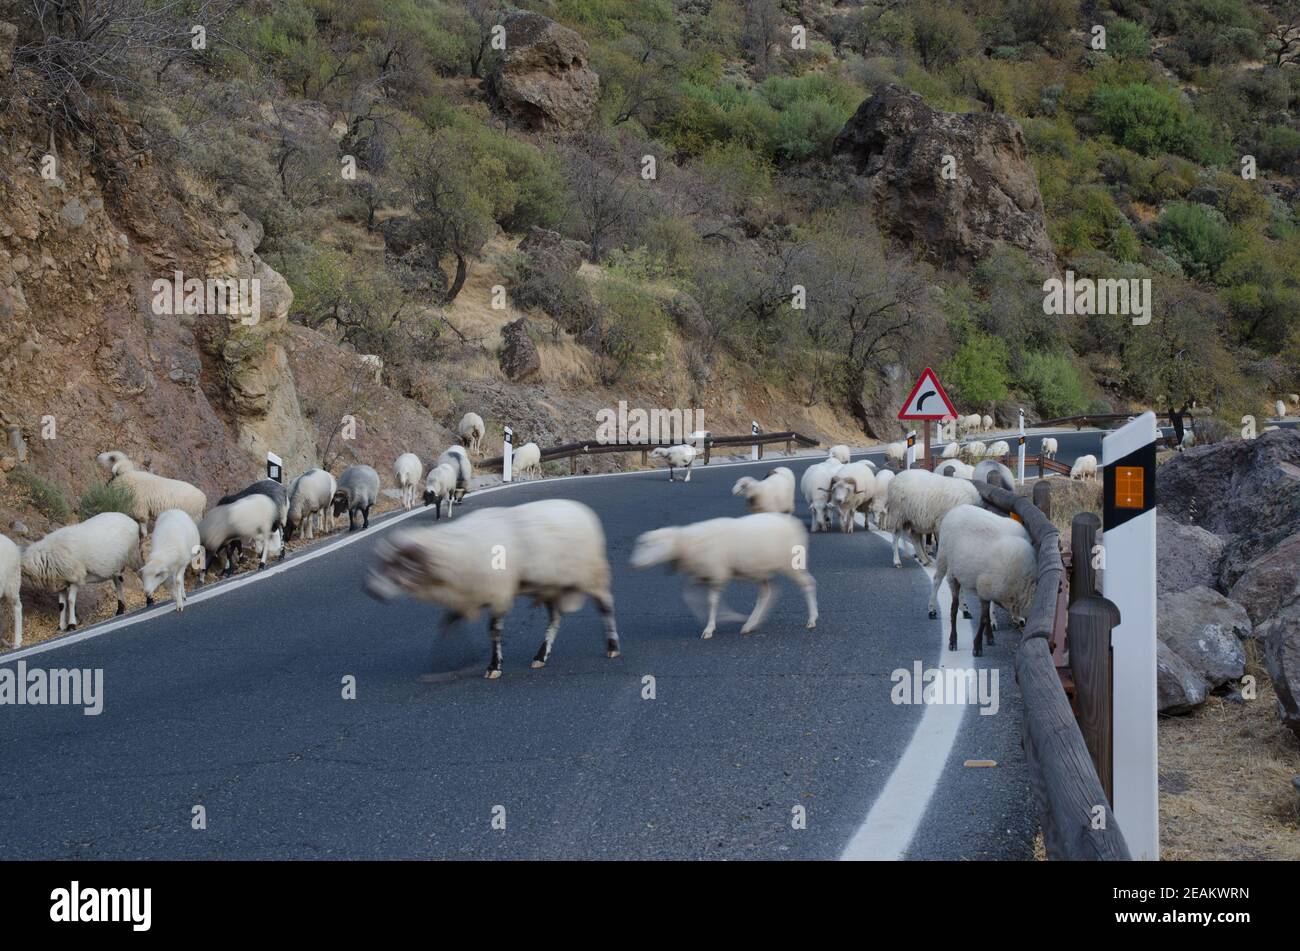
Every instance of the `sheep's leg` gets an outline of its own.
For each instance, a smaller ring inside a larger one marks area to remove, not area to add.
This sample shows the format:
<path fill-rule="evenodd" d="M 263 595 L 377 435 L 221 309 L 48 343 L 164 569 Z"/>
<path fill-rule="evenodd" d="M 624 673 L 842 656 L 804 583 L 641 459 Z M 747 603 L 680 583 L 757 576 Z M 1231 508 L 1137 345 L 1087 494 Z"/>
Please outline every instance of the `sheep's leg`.
<path fill-rule="evenodd" d="M 811 574 L 805 570 L 791 569 L 787 573 L 799 586 L 804 594 L 808 611 L 808 618 L 805 625 L 807 629 L 814 629 L 819 616 L 816 601 L 816 584 Z"/>
<path fill-rule="evenodd" d="M 348 512 L 349 532 L 352 532 L 356 530 L 355 521 L 355 514 L 357 510 L 349 508 Z"/>
<path fill-rule="evenodd" d="M 607 641 L 607 657 L 615 658 L 621 655 L 619 636 L 617 632 L 612 595 L 608 591 L 592 593 L 602 617 Z"/>
<path fill-rule="evenodd" d="M 262 570 L 267 567 L 269 552 L 269 544 L 270 534 L 263 534 L 258 537 L 261 549 L 261 556 L 258 571 Z"/>
<path fill-rule="evenodd" d="M 957 629 L 956 624 L 958 612 L 958 604 L 960 600 L 960 586 L 955 577 L 949 579 L 952 601 L 950 608 L 950 636 L 948 646 L 948 650 L 956 650 L 957 646 Z"/>
<path fill-rule="evenodd" d="M 931 594 L 928 606 L 928 617 L 931 619 L 938 619 L 936 601 L 939 588 L 946 574 L 946 564 L 942 556 L 937 563 L 935 575 L 932 585 Z"/>
<path fill-rule="evenodd" d="M 75 630 L 77 623 L 77 619 L 75 610 L 77 591 L 77 585 L 71 584 L 68 588 L 68 630 Z"/>
<path fill-rule="evenodd" d="M 688 462 L 686 466 L 686 474 L 685 481 L 689 483 L 691 478 L 692 468 L 692 463 Z"/>
<path fill-rule="evenodd" d="M 114 585 L 117 602 L 117 608 L 114 616 L 119 616 L 124 614 L 126 609 L 124 598 L 124 576 L 118 575 L 114 577 Z"/>
<path fill-rule="evenodd" d="M 671 482 L 675 481 L 674 474 L 674 468 L 670 463 L 668 467 L 669 475 L 669 481 Z"/>
<path fill-rule="evenodd" d="M 929 566 L 932 560 L 926 552 L 923 540 L 914 532 L 909 532 L 909 540 L 913 546 L 915 555 L 918 561 L 924 566 Z"/>
<path fill-rule="evenodd" d="M 983 638 L 989 622 L 990 614 L 990 602 L 981 599 L 981 611 L 979 623 L 974 641 L 973 650 L 973 656 L 977 657 L 982 656 Z"/>
<path fill-rule="evenodd" d="M 366 506 L 363 512 L 363 529 L 368 529 L 369 525 L 369 514 L 372 506 Z"/>
<path fill-rule="evenodd" d="M 709 608 L 708 619 L 706 626 L 701 635 L 702 639 L 708 639 L 712 637 L 716 627 L 716 619 L 721 590 L 721 585 L 710 585 L 708 596 L 708 604 Z"/>
<path fill-rule="evenodd" d="M 901 568 L 901 563 L 899 555 L 899 550 L 901 538 L 901 529 L 896 527 L 893 533 L 893 566 L 897 568 Z"/>
<path fill-rule="evenodd" d="M 499 679 L 502 672 L 502 651 L 501 644 L 503 615 L 492 614 L 489 623 L 489 631 L 492 644 L 492 657 L 485 674 L 486 679 Z"/>
<path fill-rule="evenodd" d="M 551 652 L 561 621 L 562 615 L 556 603 L 548 605 L 550 618 L 548 626 L 545 632 L 544 640 L 538 650 L 531 664 L 531 668 L 540 668 L 545 666 Z"/>
<path fill-rule="evenodd" d="M 442 504 L 442 498 L 435 499 L 435 521 L 441 520 Z"/>
<path fill-rule="evenodd" d="M 13 615 L 13 624 L 12 647 L 15 648 L 21 647 L 23 638 L 23 614 L 20 593 L 16 590 L 10 599 Z"/>
<path fill-rule="evenodd" d="M 58 595 L 60 608 L 58 627 L 60 633 L 66 629 L 66 621 L 67 609 L 66 594 L 62 592 Z"/>
<path fill-rule="evenodd" d="M 771 597 L 772 589 L 770 581 L 761 581 L 759 587 L 759 593 L 754 607 L 749 617 L 743 626 L 740 633 L 744 635 L 751 633 L 761 622 L 766 614 Z"/>

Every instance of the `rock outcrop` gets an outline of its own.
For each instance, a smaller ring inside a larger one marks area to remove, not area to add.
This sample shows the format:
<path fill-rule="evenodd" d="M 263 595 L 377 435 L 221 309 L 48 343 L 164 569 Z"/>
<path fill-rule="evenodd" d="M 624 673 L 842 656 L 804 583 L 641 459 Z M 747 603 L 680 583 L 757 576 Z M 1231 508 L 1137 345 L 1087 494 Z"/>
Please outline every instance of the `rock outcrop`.
<path fill-rule="evenodd" d="M 1283 722 L 1300 738 L 1300 599 L 1292 601 L 1258 629 L 1257 636 L 1262 647 L 1263 658 L 1274 688 Z"/>
<path fill-rule="evenodd" d="M 591 117 L 599 96 L 599 76 L 588 67 L 588 46 L 578 34 L 537 13 L 519 11 L 507 16 L 504 22 L 506 48 L 498 64 L 488 78 L 488 86 L 500 106 L 512 119 L 533 131 L 555 133 L 579 127 Z"/>
<path fill-rule="evenodd" d="M 1163 714 L 1174 715 L 1189 713 L 1204 703 L 1208 694 L 1204 678 L 1198 673 L 1179 655 L 1162 642 L 1158 640 L 1156 658 L 1158 711 Z"/>
<path fill-rule="evenodd" d="M 565 238 L 557 232 L 533 225 L 518 246 L 518 250 L 529 258 L 529 267 L 539 270 L 555 270 L 570 274 L 577 272 L 584 259 L 584 247 L 580 242 Z"/>
<path fill-rule="evenodd" d="M 1225 546 L 1222 539 L 1199 526 L 1182 524 L 1166 516 L 1161 512 L 1157 522 L 1157 587 L 1160 592 L 1180 592 L 1199 586 L 1212 587 L 1217 583 L 1219 563 Z"/>
<path fill-rule="evenodd" d="M 1245 608 L 1254 624 L 1259 624 L 1273 615 L 1286 604 L 1300 597 L 1300 532 L 1286 538 L 1274 548 L 1250 563 L 1230 590 L 1230 597 Z"/>
<path fill-rule="evenodd" d="M 503 344 L 498 354 L 499 363 L 502 370 L 511 381 L 523 382 L 536 375 L 541 370 L 541 361 L 539 352 L 530 334 L 530 325 L 527 318 L 521 317 L 515 321 L 506 324 L 501 331 Z"/>
<path fill-rule="evenodd" d="M 864 102 L 835 139 L 834 152 L 847 156 L 857 170 L 869 177 L 875 214 L 881 226 L 903 240 L 919 245 L 938 263 L 964 268 L 986 256 L 998 242 L 1018 247 L 1045 267 L 1055 267 L 1055 253 L 1047 233 L 1042 200 L 1021 127 L 1007 116 L 987 113 L 962 114 L 941 112 L 928 106 L 918 94 L 889 83 Z"/>
<path fill-rule="evenodd" d="M 1252 634 L 1252 625 L 1244 609 L 1217 592 L 1205 587 L 1197 587 L 1181 593 L 1162 595 L 1158 601 L 1158 632 L 1160 641 L 1176 653 L 1213 688 L 1241 679 L 1244 674 L 1245 657 L 1240 641 Z"/>

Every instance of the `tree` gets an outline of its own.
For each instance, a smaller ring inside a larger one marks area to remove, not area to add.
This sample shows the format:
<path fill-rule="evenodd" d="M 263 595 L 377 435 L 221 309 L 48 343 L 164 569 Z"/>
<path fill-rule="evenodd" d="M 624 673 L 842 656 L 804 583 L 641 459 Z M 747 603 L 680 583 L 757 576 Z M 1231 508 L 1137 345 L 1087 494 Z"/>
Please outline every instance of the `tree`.
<path fill-rule="evenodd" d="M 588 259 L 594 263 L 599 261 L 615 234 L 628 223 L 636 204 L 638 180 L 617 141 L 594 130 L 580 136 L 567 150 L 566 172 L 573 201 L 574 224 L 581 232 L 588 246 Z"/>

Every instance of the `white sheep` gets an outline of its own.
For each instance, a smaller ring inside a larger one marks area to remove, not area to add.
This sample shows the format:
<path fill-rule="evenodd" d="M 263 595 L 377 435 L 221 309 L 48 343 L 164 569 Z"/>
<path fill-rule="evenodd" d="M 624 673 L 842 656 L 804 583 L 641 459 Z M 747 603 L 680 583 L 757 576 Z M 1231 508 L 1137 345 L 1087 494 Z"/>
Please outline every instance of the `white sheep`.
<path fill-rule="evenodd" d="M 235 570 L 234 549 L 251 540 L 253 549 L 259 553 L 259 570 L 264 569 L 274 548 L 273 529 L 277 514 L 274 503 L 265 495 L 253 494 L 226 505 L 215 506 L 199 523 L 198 528 L 203 555 L 199 571 L 199 584 L 205 583 L 208 567 L 214 567 L 218 557 L 224 561 L 224 576 L 229 577 Z"/>
<path fill-rule="evenodd" d="M 733 485 L 732 495 L 745 495 L 748 512 L 776 512 L 793 514 L 795 505 L 795 478 L 791 469 L 781 466 L 772 469 L 760 480 L 748 476 L 742 477 Z"/>
<path fill-rule="evenodd" d="M 838 444 L 829 448 L 829 457 L 836 460 L 842 464 L 848 464 L 851 460 L 851 449 L 846 445 Z"/>
<path fill-rule="evenodd" d="M 416 454 L 408 452 L 399 456 L 394 463 L 394 470 L 395 480 L 401 493 L 403 508 L 408 511 L 415 505 L 420 482 L 424 474 L 422 462 Z"/>
<path fill-rule="evenodd" d="M 280 558 L 284 558 L 287 552 L 283 542 L 283 533 L 287 524 L 290 500 L 290 487 L 268 478 L 254 483 L 239 492 L 222 497 L 216 505 L 226 505 L 252 494 L 262 494 L 271 499 L 277 506 L 277 519 L 273 527 L 279 541 L 278 553 Z M 236 557 L 242 563 L 243 557 L 242 546 L 236 546 Z"/>
<path fill-rule="evenodd" d="M 1287 414 L 1286 405 L 1284 401 L 1279 399 L 1274 403 L 1274 409 L 1275 417 L 1280 418 L 1284 418 Z"/>
<path fill-rule="evenodd" d="M 147 605 L 154 605 L 153 592 L 166 581 L 171 581 L 176 612 L 184 611 L 186 599 L 185 576 L 187 569 L 202 551 L 200 534 L 197 526 L 189 514 L 179 509 L 172 509 L 158 515 L 151 538 L 148 559 L 140 569 L 139 573 Z"/>
<path fill-rule="evenodd" d="M 717 518 L 688 525 L 655 529 L 638 537 L 631 559 L 633 567 L 642 568 L 663 563 L 708 586 L 709 619 L 700 637 L 710 639 L 716 628 L 717 610 L 723 586 L 734 579 L 758 582 L 760 588 L 755 607 L 740 632 L 747 635 L 761 623 L 771 598 L 771 578 L 779 572 L 792 578 L 804 593 L 808 610 L 807 628 L 814 628 L 818 617 L 815 581 L 806 568 L 808 538 L 801 522 L 790 516 L 777 513 L 760 513 L 737 518 Z"/>
<path fill-rule="evenodd" d="M 451 464 L 441 464 L 432 468 L 427 475 L 423 499 L 426 506 L 435 505 L 435 520 L 439 520 L 441 516 L 442 502 L 446 499 L 448 508 L 448 517 L 451 517 L 455 499 L 457 483 L 457 471 Z"/>
<path fill-rule="evenodd" d="M 982 430 L 986 432 L 992 430 L 994 425 L 994 419 L 988 414 L 982 416 L 981 425 Z"/>
<path fill-rule="evenodd" d="M 13 616 L 12 637 L 10 647 L 17 648 L 21 646 L 23 635 L 23 618 L 20 592 L 22 573 L 22 560 L 21 551 L 15 543 L 5 536 L 0 535 L 0 600 L 8 600 Z"/>
<path fill-rule="evenodd" d="M 149 521 L 167 509 L 180 508 L 197 521 L 202 518 L 207 503 L 205 494 L 195 486 L 181 480 L 167 478 L 148 472 L 136 469 L 134 463 L 122 452 L 114 450 L 98 454 L 97 461 L 109 474 L 109 481 L 125 485 L 131 490 L 133 501 L 131 514 L 139 524 L 141 538 L 145 535 Z"/>
<path fill-rule="evenodd" d="M 1098 463 L 1095 455 L 1085 454 L 1077 458 L 1071 468 L 1069 478 L 1075 480 L 1096 479 Z"/>
<path fill-rule="evenodd" d="M 954 441 L 945 446 L 941 453 L 941 459 L 953 459 L 958 458 L 961 452 L 961 445 Z"/>
<path fill-rule="evenodd" d="M 550 619 L 543 642 L 532 662 L 534 669 L 546 666 L 563 614 L 579 610 L 588 595 L 596 602 L 604 621 L 607 657 L 614 658 L 620 654 L 604 534 L 599 520 L 591 509 L 572 500 L 552 499 L 505 508 L 483 508 L 445 526 L 416 528 L 396 532 L 379 543 L 378 564 L 368 573 L 364 589 L 379 600 L 390 600 L 404 593 L 442 606 L 449 612 L 447 624 L 463 618 L 472 620 L 485 608 L 489 613 L 493 656 L 484 676 L 492 680 L 501 677 L 501 639 L 503 619 L 518 595 L 527 595 L 548 607 Z"/>
<path fill-rule="evenodd" d="M 458 425 L 458 434 L 462 445 L 468 448 L 470 452 L 476 455 L 482 455 L 482 443 L 485 433 L 485 425 L 482 417 L 475 413 L 467 412 L 463 416 Z"/>
<path fill-rule="evenodd" d="M 957 417 L 957 423 L 959 430 L 967 433 L 979 430 L 982 424 L 982 416 L 979 414 L 971 414 Z"/>
<path fill-rule="evenodd" d="M 284 541 L 290 541 L 300 529 L 305 539 L 313 539 L 316 530 L 331 530 L 333 526 L 331 503 L 337 487 L 336 481 L 332 474 L 319 468 L 314 468 L 295 478 L 289 486 L 290 501 L 284 532 Z"/>
<path fill-rule="evenodd" d="M 1011 451 L 1009 443 L 1004 440 L 997 440 L 988 445 L 985 454 L 989 457 L 995 459 L 1000 459 L 1010 455 Z"/>
<path fill-rule="evenodd" d="M 907 451 L 907 447 L 905 443 L 901 442 L 894 442 L 887 445 L 884 451 L 886 463 L 895 462 L 901 465 L 905 464 Z"/>
<path fill-rule="evenodd" d="M 117 616 L 125 613 L 124 588 L 124 572 L 138 570 L 143 564 L 138 523 L 130 516 L 116 512 L 104 512 L 85 521 L 55 530 L 26 548 L 22 554 L 22 572 L 25 579 L 35 588 L 58 592 L 60 607 L 59 631 L 72 630 L 77 627 L 76 600 L 78 589 L 87 584 L 113 581 L 117 600 Z"/>
<path fill-rule="evenodd" d="M 514 477 L 522 478 L 526 475 L 531 478 L 542 478 L 540 447 L 534 442 L 529 442 L 514 450 L 512 456 L 512 473 Z"/>
<path fill-rule="evenodd" d="M 354 519 L 355 513 L 359 512 L 363 513 L 363 530 L 369 528 L 369 515 L 372 507 L 379 500 L 380 482 L 378 474 L 373 467 L 361 464 L 348 467 L 340 474 L 332 501 L 333 516 L 337 518 L 346 513 L 349 521 L 349 532 L 356 530 Z"/>
<path fill-rule="evenodd" d="M 810 532 L 828 531 L 830 526 L 830 511 L 829 504 L 832 478 L 843 465 L 838 459 L 828 457 L 825 461 L 808 466 L 803 472 L 800 482 L 801 492 L 808 506 L 810 515 Z"/>
<path fill-rule="evenodd" d="M 668 467 L 670 481 L 675 481 L 675 468 L 686 468 L 685 482 L 690 482 L 692 465 L 697 453 L 696 447 L 689 444 L 681 444 L 676 446 L 666 447 L 657 447 L 651 453 L 652 457 L 664 459 Z"/>
<path fill-rule="evenodd" d="M 974 478 L 975 467 L 956 459 L 951 459 L 940 464 L 934 470 L 937 475 L 950 476 L 970 480 Z"/>
<path fill-rule="evenodd" d="M 982 441 L 976 440 L 967 443 L 963 446 L 961 456 L 970 461 L 977 461 L 987 454 L 987 449 L 986 444 Z"/>
<path fill-rule="evenodd" d="M 875 492 L 875 472 L 863 463 L 859 462 L 843 467 L 833 476 L 830 495 L 830 504 L 837 513 L 842 532 L 850 533 L 854 531 L 855 513 L 868 507 Z"/>
<path fill-rule="evenodd" d="M 886 530 L 888 522 L 886 517 L 888 492 L 889 487 L 896 474 L 890 470 L 884 470 L 875 474 L 875 486 L 872 493 L 869 510 L 870 515 L 874 516 L 877 527 L 882 530 Z"/>
<path fill-rule="evenodd" d="M 465 449 L 458 445 L 453 445 L 443 452 L 436 461 L 435 466 L 448 465 L 456 472 L 456 484 L 455 497 L 456 501 L 461 501 L 467 493 L 473 476 L 472 464 Z"/>
<path fill-rule="evenodd" d="M 925 552 L 922 537 L 927 534 L 937 534 L 942 517 L 959 504 L 980 504 L 980 495 L 973 483 L 963 479 L 943 477 L 922 469 L 914 469 L 899 473 L 890 484 L 887 498 L 886 511 L 893 533 L 893 565 L 900 568 L 899 545 L 904 532 L 909 535 L 918 559 L 924 566 L 931 562 Z"/>
<path fill-rule="evenodd" d="M 1300 405 L 1300 394 L 1292 393 L 1287 396 L 1288 401 L 1293 405 Z"/>
<path fill-rule="evenodd" d="M 963 587 L 973 592 L 980 599 L 981 613 L 973 648 L 973 656 L 981 656 L 984 636 L 993 644 L 992 603 L 997 603 L 1014 616 L 1027 617 L 1036 587 L 1036 555 L 1025 528 L 1013 520 L 985 510 L 975 505 L 960 505 L 948 512 L 942 520 L 929 608 L 930 617 L 936 617 L 935 601 L 939 585 L 947 576 L 952 593 L 951 628 L 948 649 L 955 650 L 957 646 L 956 617 Z"/>
<path fill-rule="evenodd" d="M 1054 459 L 1059 450 L 1058 441 L 1055 437 L 1044 437 L 1041 442 L 1040 449 L 1040 455 L 1048 459 Z"/>
<path fill-rule="evenodd" d="M 379 355 L 373 354 L 360 355 L 360 363 L 368 371 L 372 371 L 375 385 L 381 383 L 384 364 L 382 359 Z"/>

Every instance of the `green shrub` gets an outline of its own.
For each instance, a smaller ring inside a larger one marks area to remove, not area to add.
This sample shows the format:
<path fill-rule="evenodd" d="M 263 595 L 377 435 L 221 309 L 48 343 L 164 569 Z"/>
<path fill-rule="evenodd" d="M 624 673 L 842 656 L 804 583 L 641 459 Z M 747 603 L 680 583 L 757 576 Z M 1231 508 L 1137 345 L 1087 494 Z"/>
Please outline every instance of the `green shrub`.
<path fill-rule="evenodd" d="M 1174 202 L 1164 208 L 1156 224 L 1160 244 L 1183 268 L 1189 275 L 1205 278 L 1212 277 L 1239 245 L 1223 213 L 1205 205 L 1186 202 Z"/>
<path fill-rule="evenodd" d="M 1018 380 L 1018 386 L 1032 397 L 1040 415 L 1046 418 L 1056 418 L 1078 414 L 1087 403 L 1077 368 L 1068 357 L 1061 353 L 1033 352 L 1026 355 Z"/>
<path fill-rule="evenodd" d="M 983 406 L 1005 397 L 1007 393 L 1007 368 L 1009 356 L 1006 344 L 999 338 L 971 331 L 944 368 L 943 375 L 960 403 L 976 406 Z"/>
<path fill-rule="evenodd" d="M 43 515 L 55 522 L 65 521 L 72 512 L 61 490 L 26 467 L 20 467 L 13 470 L 8 477 L 9 481 L 19 486 L 25 493 L 29 502 Z"/>
<path fill-rule="evenodd" d="M 78 503 L 78 514 L 83 521 L 105 512 L 119 512 L 130 515 L 134 508 L 135 500 L 133 491 L 124 483 L 113 481 L 112 482 L 95 484 L 82 495 Z"/>
<path fill-rule="evenodd" d="M 1103 86 L 1094 92 L 1091 103 L 1093 113 L 1103 130 L 1109 134 L 1121 145 L 1145 155 L 1153 155 L 1170 152 L 1198 160 L 1207 160 L 1218 155 L 1221 149 L 1216 147 L 1208 122 L 1192 113 L 1176 91 L 1139 83 L 1132 83 L 1122 86 Z"/>
<path fill-rule="evenodd" d="M 1148 56 L 1150 51 L 1150 34 L 1145 25 L 1120 18 L 1107 27 L 1107 50 L 1116 58 L 1124 61 L 1142 59 Z"/>

